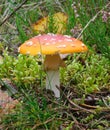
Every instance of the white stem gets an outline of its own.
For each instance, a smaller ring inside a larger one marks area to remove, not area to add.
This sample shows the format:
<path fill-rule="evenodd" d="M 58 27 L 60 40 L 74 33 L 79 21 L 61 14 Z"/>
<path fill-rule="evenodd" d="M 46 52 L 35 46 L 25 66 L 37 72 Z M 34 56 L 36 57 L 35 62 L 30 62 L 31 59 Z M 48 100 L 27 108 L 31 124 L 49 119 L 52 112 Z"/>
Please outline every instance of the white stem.
<path fill-rule="evenodd" d="M 60 87 L 60 80 L 59 73 L 59 69 L 57 70 L 49 70 L 45 72 L 47 72 L 46 81 L 46 89 L 49 89 L 53 91 L 55 95 L 55 97 L 59 98 L 60 96 L 60 92 L 58 88 L 56 86 Z"/>

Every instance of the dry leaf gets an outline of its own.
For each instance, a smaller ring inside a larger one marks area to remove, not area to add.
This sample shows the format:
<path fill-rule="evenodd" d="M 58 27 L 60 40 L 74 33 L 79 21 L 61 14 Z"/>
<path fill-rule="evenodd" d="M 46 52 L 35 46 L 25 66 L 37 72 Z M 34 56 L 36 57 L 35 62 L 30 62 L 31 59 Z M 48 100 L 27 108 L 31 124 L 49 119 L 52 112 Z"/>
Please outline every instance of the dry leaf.
<path fill-rule="evenodd" d="M 12 109 L 19 103 L 18 100 L 15 100 L 10 97 L 6 91 L 4 91 L 0 90 L 0 113 L 1 113 L 0 117 L 4 114 L 6 114 L 10 112 L 11 112 Z"/>
<path fill-rule="evenodd" d="M 52 16 L 54 21 L 53 23 L 54 25 L 53 26 L 58 30 L 56 32 L 61 34 L 65 31 L 68 17 L 67 16 L 67 15 L 61 12 L 57 12 L 59 13 L 52 14 L 54 15 Z M 46 17 L 45 17 L 39 20 L 34 24 L 32 26 L 33 30 L 37 32 L 38 33 L 45 33 L 45 30 L 48 30 L 49 22 L 50 17 L 48 16 Z"/>

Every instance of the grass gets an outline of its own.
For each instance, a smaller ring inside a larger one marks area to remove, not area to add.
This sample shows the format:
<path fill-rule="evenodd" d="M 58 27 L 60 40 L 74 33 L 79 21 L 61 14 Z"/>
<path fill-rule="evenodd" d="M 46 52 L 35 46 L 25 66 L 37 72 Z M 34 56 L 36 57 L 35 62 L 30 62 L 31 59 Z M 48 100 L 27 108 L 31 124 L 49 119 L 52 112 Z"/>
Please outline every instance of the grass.
<path fill-rule="evenodd" d="M 16 107 L 12 112 L 1 117 L 0 126 L 1 124 L 2 129 L 6 129 L 10 130 L 15 129 L 29 130 L 40 129 L 53 130 L 62 129 L 66 130 L 75 129 L 82 129 L 93 130 L 97 129 L 104 130 L 110 128 L 110 119 L 109 115 L 110 109 L 110 100 L 109 96 L 110 92 L 110 29 L 110 19 L 109 10 L 110 2 L 107 0 L 102 0 L 95 2 L 94 0 L 84 1 L 60 0 L 52 0 L 54 1 L 43 0 L 39 1 L 38 0 L 34 1 L 28 1 L 20 8 L 1 26 L 0 31 L 0 52 L 1 56 L 0 63 L 0 79 L 8 78 L 18 89 L 18 93 L 13 97 L 19 100 L 19 102 Z M 36 34 L 32 29 L 31 25 L 41 18 L 45 16 L 49 15 L 49 23 L 48 30 L 44 30 L 44 33 L 51 32 L 56 33 L 58 28 L 54 26 L 54 21 L 53 14 L 57 12 L 64 12 L 68 17 L 68 19 L 65 32 L 62 34 L 67 34 L 80 39 L 88 46 L 89 50 L 87 53 L 69 55 L 66 60 L 67 68 L 60 68 L 61 78 L 61 99 L 57 100 L 54 96 L 52 92 L 45 91 L 45 73 L 43 70 L 40 59 L 38 56 L 35 57 L 18 54 L 17 50 L 19 45 Z M 23 2 L 20 0 L 16 2 L 12 1 L 2 1 L 0 7 L 0 22 L 13 12 L 15 8 L 19 6 Z"/>

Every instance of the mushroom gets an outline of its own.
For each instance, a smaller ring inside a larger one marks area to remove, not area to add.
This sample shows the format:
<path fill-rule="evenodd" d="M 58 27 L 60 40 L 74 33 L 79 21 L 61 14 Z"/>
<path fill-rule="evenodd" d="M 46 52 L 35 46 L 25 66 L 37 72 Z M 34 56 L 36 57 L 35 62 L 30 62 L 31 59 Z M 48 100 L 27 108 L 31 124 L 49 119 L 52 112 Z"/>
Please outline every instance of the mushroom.
<path fill-rule="evenodd" d="M 86 46 L 80 41 L 70 36 L 66 35 L 56 34 L 49 33 L 47 34 L 39 35 L 34 37 L 27 41 L 19 47 L 19 52 L 22 54 L 29 54 L 34 56 L 35 55 L 41 54 L 42 55 L 46 55 L 45 58 L 43 65 L 44 63 L 44 69 L 46 72 L 46 89 L 49 89 L 53 91 L 55 95 L 55 97 L 59 98 L 60 96 L 60 92 L 58 88 L 59 86 L 60 88 L 60 80 L 59 69 L 60 67 L 64 67 L 66 66 L 64 61 L 63 60 L 60 55 L 65 54 L 79 52 L 84 52 L 88 50 Z"/>

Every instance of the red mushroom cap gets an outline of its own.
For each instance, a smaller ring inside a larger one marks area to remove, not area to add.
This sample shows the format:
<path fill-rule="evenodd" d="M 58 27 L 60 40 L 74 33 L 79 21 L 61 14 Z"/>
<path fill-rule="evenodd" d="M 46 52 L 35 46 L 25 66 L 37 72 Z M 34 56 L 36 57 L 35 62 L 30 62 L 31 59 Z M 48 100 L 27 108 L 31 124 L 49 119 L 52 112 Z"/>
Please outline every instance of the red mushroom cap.
<path fill-rule="evenodd" d="M 88 50 L 86 46 L 86 45 L 79 40 L 67 35 L 55 34 L 51 34 L 51 33 L 49 34 L 45 34 L 36 36 L 27 41 L 19 47 L 19 52 L 22 54 L 28 54 L 32 55 L 43 54 L 47 55 L 60 54 L 72 53 L 79 52 L 83 52 Z"/>

